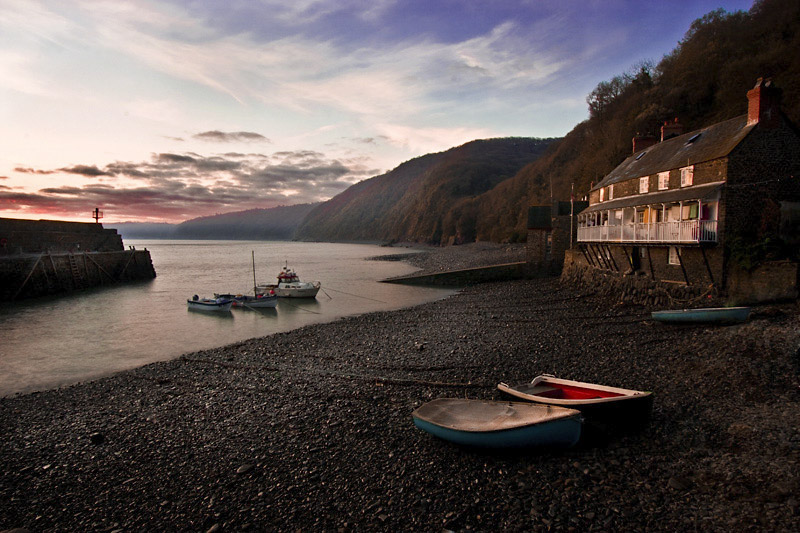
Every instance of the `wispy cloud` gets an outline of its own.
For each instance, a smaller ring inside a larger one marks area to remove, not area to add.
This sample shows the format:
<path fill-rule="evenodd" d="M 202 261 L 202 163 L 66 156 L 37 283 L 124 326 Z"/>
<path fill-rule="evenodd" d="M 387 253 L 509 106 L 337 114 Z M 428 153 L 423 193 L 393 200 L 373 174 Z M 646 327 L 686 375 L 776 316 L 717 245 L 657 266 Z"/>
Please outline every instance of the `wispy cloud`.
<path fill-rule="evenodd" d="M 260 134 L 251 132 L 223 132 L 216 130 L 199 133 L 192 136 L 192 137 L 199 140 L 215 142 L 270 142 L 267 138 Z"/>

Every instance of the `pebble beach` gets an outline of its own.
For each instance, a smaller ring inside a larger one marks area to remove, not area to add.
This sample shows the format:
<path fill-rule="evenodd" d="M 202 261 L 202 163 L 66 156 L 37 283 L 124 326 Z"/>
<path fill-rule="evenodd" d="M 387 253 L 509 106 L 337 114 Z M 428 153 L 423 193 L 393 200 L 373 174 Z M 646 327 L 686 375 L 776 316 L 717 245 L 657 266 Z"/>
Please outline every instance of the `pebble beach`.
<path fill-rule="evenodd" d="M 748 323 L 732 326 L 669 326 L 651 321 L 649 308 L 619 303 L 552 278 L 476 285 L 442 300 L 403 310 L 360 315 L 180 357 L 65 388 L 0 399 L 0 530 L 66 531 L 800 531 L 800 310 L 796 302 L 755 307 Z M 467 449 L 436 439 L 413 426 L 411 412 L 425 402 L 442 397 L 501 399 L 495 385 L 525 381 L 545 372 L 564 378 L 654 392 L 653 418 L 644 428 L 559 450 L 496 452 Z M 520 247 L 433 249 L 405 259 L 426 272 L 520 259 Z"/>

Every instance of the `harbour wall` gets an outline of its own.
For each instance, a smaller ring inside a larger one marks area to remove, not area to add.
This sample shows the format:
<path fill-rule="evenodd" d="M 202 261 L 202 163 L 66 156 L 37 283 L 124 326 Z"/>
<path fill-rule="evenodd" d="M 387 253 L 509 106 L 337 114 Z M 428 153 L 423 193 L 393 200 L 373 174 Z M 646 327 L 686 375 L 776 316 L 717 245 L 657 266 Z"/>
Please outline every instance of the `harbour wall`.
<path fill-rule="evenodd" d="M 152 279 L 156 277 L 149 250 L 129 250 L 103 252 L 20 254 L 8 256 L 0 256 L 0 301 L 9 301 L 71 292 L 99 286 L 111 286 L 126 282 Z"/>
<path fill-rule="evenodd" d="M 0 255 L 11 255 L 29 253 L 64 252 L 101 252 L 120 251 L 124 249 L 122 239 L 115 229 L 105 229 L 100 223 L 87 223 L 44 220 L 29 220 L 0 218 Z"/>
<path fill-rule="evenodd" d="M 465 269 L 405 276 L 383 280 L 383 282 L 413 285 L 456 286 L 463 286 L 492 281 L 505 281 L 530 277 L 527 262 L 511 263 Z"/>
<path fill-rule="evenodd" d="M 152 279 L 156 277 L 149 251 L 131 249 L 125 250 L 121 237 L 115 229 L 104 229 L 102 224 L 43 220 L 29 220 L 0 218 L 0 301 L 7 301 L 72 292 L 93 287 L 117 284 L 130 281 Z"/>

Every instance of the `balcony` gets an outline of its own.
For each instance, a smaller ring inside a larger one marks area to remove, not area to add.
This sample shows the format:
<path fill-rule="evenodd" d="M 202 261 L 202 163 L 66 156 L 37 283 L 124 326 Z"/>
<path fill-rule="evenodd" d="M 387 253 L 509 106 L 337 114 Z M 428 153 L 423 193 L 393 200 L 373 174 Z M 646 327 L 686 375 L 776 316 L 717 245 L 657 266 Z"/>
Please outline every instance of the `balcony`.
<path fill-rule="evenodd" d="M 662 222 L 657 223 L 583 227 L 578 227 L 578 242 L 613 242 L 617 243 L 684 244 L 717 243 L 717 220 L 686 220 L 684 221 Z"/>

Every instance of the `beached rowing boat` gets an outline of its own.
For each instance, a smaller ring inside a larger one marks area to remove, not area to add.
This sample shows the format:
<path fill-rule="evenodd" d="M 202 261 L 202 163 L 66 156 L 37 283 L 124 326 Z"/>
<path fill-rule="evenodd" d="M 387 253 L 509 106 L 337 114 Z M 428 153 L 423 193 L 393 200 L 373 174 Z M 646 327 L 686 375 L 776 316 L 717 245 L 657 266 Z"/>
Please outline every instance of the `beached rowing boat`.
<path fill-rule="evenodd" d="M 461 445 L 489 448 L 521 448 L 545 446 L 550 447 L 568 447 L 574 445 L 580 438 L 582 419 L 579 411 L 557 407 L 517 402 L 503 402 L 450 398 L 441 398 L 424 404 L 412 413 L 414 424 L 421 429 L 437 437 Z"/>
<path fill-rule="evenodd" d="M 548 375 L 540 375 L 529 382 L 511 386 L 505 383 L 499 383 L 497 389 L 515 399 L 580 410 L 589 423 L 606 426 L 610 424 L 616 426 L 628 425 L 637 426 L 647 421 L 652 410 L 653 396 L 651 392 L 634 390 L 563 379 Z"/>
<path fill-rule="evenodd" d="M 651 313 L 653 319 L 660 322 L 671 323 L 706 323 L 729 324 L 743 323 L 748 319 L 750 312 L 750 307 L 726 307 L 722 308 L 706 308 L 674 310 L 655 311 Z"/>

